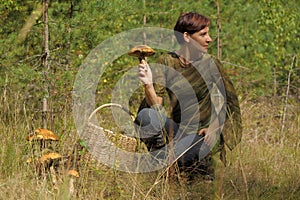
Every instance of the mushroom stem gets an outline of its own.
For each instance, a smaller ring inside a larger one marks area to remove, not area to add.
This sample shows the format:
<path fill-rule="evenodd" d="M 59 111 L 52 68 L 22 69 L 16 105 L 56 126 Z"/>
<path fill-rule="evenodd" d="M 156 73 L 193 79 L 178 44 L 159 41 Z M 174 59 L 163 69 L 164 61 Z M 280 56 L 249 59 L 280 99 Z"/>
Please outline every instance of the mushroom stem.
<path fill-rule="evenodd" d="M 137 59 L 139 59 L 140 64 L 146 64 L 147 62 L 147 61 L 145 56 L 141 56 Z"/>
<path fill-rule="evenodd" d="M 145 59 L 145 58 L 141 56 L 139 57 L 138 58 L 140 63 L 142 64 L 144 59 Z"/>
<path fill-rule="evenodd" d="M 69 198 L 73 196 L 74 194 L 75 189 L 74 188 L 74 179 L 72 176 L 69 181 Z"/>
<path fill-rule="evenodd" d="M 53 165 L 49 167 L 51 168 L 48 170 L 50 170 L 50 174 L 52 181 L 53 186 L 56 187 L 57 183 L 57 177 L 56 172 Z"/>

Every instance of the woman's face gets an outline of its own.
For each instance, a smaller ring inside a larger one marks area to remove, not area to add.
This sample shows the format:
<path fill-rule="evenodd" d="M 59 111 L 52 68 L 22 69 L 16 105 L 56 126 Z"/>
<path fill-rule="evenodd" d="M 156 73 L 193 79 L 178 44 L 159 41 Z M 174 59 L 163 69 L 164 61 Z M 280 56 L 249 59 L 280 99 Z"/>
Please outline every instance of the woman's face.
<path fill-rule="evenodd" d="M 190 36 L 192 40 L 191 41 L 191 45 L 195 47 L 196 47 L 196 49 L 206 53 L 208 50 L 209 44 L 212 40 L 210 36 L 209 35 L 209 27 L 207 27 L 199 31 L 194 33 L 191 35 Z"/>

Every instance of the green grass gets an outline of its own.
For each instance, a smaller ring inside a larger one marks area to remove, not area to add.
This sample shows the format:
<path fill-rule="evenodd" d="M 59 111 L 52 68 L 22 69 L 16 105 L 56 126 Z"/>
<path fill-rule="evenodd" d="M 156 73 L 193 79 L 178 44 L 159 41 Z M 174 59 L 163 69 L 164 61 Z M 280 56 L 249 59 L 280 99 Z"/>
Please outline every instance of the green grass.
<path fill-rule="evenodd" d="M 254 100 L 245 98 L 241 102 L 244 129 L 242 142 L 232 152 L 227 151 L 228 166 L 224 169 L 217 156 L 215 156 L 216 170 L 216 180 L 212 183 L 203 182 L 196 179 L 188 184 L 183 177 L 170 178 L 170 174 L 165 174 L 160 180 L 161 171 L 141 174 L 131 174 L 114 170 L 102 165 L 94 160 L 92 156 L 79 144 L 70 108 L 65 107 L 66 111 L 56 115 L 50 128 L 60 136 L 60 142 L 49 144 L 49 147 L 65 156 L 73 156 L 73 161 L 68 164 L 68 159 L 60 160 L 55 177 L 57 179 L 54 185 L 50 171 L 38 175 L 35 161 L 28 164 L 26 160 L 30 157 L 36 157 L 40 152 L 38 144 L 30 145 L 25 138 L 33 129 L 42 126 L 40 113 L 31 110 L 22 103 L 21 95 L 2 97 L 1 110 L 0 129 L 0 199 L 127 199 L 197 199 L 297 199 L 300 194 L 300 182 L 299 123 L 300 119 L 299 104 L 290 101 L 286 114 L 285 126 L 282 132 L 282 104 L 277 98 L 258 98 Z M 80 174 L 80 178 L 72 178 L 67 175 L 67 168 L 76 168 Z M 71 196 L 70 192 L 73 187 L 74 191 Z"/>

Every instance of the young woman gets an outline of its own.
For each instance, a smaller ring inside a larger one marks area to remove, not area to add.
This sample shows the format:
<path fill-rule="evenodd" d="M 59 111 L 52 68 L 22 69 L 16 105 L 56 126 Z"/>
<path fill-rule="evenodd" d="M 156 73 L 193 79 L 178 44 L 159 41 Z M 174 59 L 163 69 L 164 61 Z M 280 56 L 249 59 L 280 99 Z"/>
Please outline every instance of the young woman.
<path fill-rule="evenodd" d="M 206 178 L 213 180 L 214 176 L 211 155 L 220 151 L 225 165 L 225 158 L 224 143 L 231 149 L 235 147 L 241 138 L 241 115 L 238 100 L 232 83 L 229 78 L 224 72 L 221 63 L 207 53 L 209 45 L 212 40 L 209 34 L 210 19 L 193 11 L 180 15 L 174 28 L 175 35 L 180 47 L 177 51 L 163 54 L 158 61 L 159 65 L 156 69 L 160 73 L 153 74 L 149 65 L 145 62 L 139 65 L 139 78 L 144 85 L 145 99 L 141 105 L 135 122 L 139 131 L 141 140 L 147 145 L 149 151 L 156 155 L 162 155 L 162 152 L 168 152 L 170 157 L 170 150 L 172 147 L 172 154 L 180 169 L 188 171 L 198 171 Z M 165 115 L 163 107 L 167 101 L 171 107 L 171 113 L 169 118 Z M 168 99 L 163 99 L 165 91 L 168 95 Z M 167 154 L 163 154 L 165 159 Z"/>

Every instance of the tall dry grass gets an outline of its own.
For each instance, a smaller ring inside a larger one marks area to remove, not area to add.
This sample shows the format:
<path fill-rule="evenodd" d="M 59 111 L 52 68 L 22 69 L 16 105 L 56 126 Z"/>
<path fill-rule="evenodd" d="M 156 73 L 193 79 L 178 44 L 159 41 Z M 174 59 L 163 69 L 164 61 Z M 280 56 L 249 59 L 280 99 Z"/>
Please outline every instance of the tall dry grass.
<path fill-rule="evenodd" d="M 300 192 L 300 182 L 299 123 L 300 119 L 299 108 L 299 102 L 290 100 L 287 106 L 285 127 L 282 132 L 283 102 L 273 97 L 264 97 L 252 99 L 245 97 L 241 102 L 244 130 L 242 142 L 231 152 L 227 151 L 228 166 L 224 168 L 216 155 L 215 157 L 216 173 L 216 180 L 212 183 L 207 183 L 200 181 L 196 178 L 192 182 L 188 182 L 182 177 L 170 178 L 170 174 L 165 174 L 159 179 L 162 171 L 142 174 L 131 174 L 117 171 L 97 163 L 89 153 L 78 142 L 70 108 L 65 107 L 64 111 L 56 114 L 52 130 L 60 136 L 60 141 L 50 145 L 53 149 L 66 157 L 59 165 L 55 177 L 55 184 L 50 171 L 38 176 L 35 162 L 25 163 L 29 156 L 34 157 L 39 147 L 30 145 L 25 138 L 29 133 L 42 125 L 41 114 L 37 110 L 24 103 L 24 99 L 20 93 L 4 93 L 2 96 L 0 108 L 1 112 L 0 127 L 0 199 L 151 199 L 155 200 L 160 199 L 298 199 Z M 76 168 L 80 174 L 80 178 L 72 178 L 66 174 L 68 168 Z M 70 157 L 72 156 L 72 162 L 68 162 Z"/>

